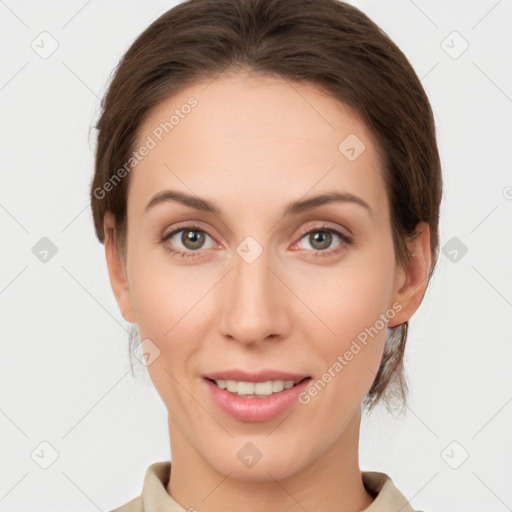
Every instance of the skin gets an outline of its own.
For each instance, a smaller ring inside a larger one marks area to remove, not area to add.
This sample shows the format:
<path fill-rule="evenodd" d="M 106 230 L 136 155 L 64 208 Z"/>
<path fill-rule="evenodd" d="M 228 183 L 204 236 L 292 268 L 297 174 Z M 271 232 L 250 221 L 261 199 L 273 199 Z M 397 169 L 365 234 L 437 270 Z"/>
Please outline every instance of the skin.
<path fill-rule="evenodd" d="M 346 106 L 308 84 L 292 84 L 282 79 L 238 72 L 223 75 L 213 81 L 195 84 L 156 107 L 144 123 L 137 148 L 155 128 L 194 95 L 199 104 L 132 170 L 128 194 L 126 250 L 119 253 L 113 241 L 115 225 L 110 213 L 104 218 L 106 256 L 112 288 L 124 319 L 139 326 L 142 341 L 148 337 L 161 353 L 147 368 L 153 382 L 168 411 L 172 469 L 167 491 L 184 509 L 214 512 L 274 510 L 361 511 L 374 500 L 364 489 L 358 459 L 361 402 L 371 386 L 382 357 L 386 333 L 385 327 L 307 405 L 297 404 L 273 421 L 253 423 L 238 421 L 219 410 L 208 394 L 202 374 L 229 368 L 261 369 L 273 368 L 304 373 L 318 379 L 347 350 L 354 339 L 397 302 L 402 308 L 387 325 L 397 325 L 408 320 L 421 304 L 431 263 L 429 226 L 420 223 L 421 234 L 409 246 L 412 261 L 406 269 L 398 264 L 393 249 L 388 199 L 385 192 L 379 150 L 364 123 Z M 297 215 L 282 217 L 286 204 L 328 191 L 346 191 L 366 201 L 372 212 L 354 203 L 331 203 Z M 175 202 L 163 202 L 143 212 L 153 196 L 166 188 L 214 201 L 222 214 L 203 212 Z M 206 231 L 203 248 L 183 244 L 182 232 L 161 244 L 160 238 L 187 221 Z M 300 230 L 324 233 L 323 222 L 355 238 L 349 246 L 334 234 L 319 258 L 323 245 Z M 355 134 L 367 147 L 355 161 L 349 161 L 337 147 L 350 134 Z M 247 263 L 235 250 L 248 235 L 254 238 L 264 251 L 253 263 Z M 263 456 L 253 467 L 246 467 L 236 456 L 247 441 L 255 444 Z M 196 254 L 194 258 L 177 257 L 164 248 L 174 245 L 175 249 Z"/>

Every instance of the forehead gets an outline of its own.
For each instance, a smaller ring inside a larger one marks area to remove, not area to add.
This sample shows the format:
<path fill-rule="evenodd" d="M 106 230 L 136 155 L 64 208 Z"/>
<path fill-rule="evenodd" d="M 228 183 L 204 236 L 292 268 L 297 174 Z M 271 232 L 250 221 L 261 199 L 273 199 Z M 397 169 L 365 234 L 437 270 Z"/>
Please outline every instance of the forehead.
<path fill-rule="evenodd" d="M 151 148 L 137 164 L 131 175 L 128 202 L 134 203 L 137 209 L 143 209 L 154 193 L 166 188 L 181 190 L 240 208 L 251 203 L 254 208 L 268 207 L 268 202 L 287 202 L 314 192 L 337 189 L 360 196 L 376 210 L 387 208 L 382 176 L 382 163 L 377 145 L 364 123 L 352 109 L 309 84 L 291 82 L 282 78 L 232 73 L 212 80 L 199 82 L 170 97 L 153 109 L 143 124 L 135 149 L 145 145 Z"/>

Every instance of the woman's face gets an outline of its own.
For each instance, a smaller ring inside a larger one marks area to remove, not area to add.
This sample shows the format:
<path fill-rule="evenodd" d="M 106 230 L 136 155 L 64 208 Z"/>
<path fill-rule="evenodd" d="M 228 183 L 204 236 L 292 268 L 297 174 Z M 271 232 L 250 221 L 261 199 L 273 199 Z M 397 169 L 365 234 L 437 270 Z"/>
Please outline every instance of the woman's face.
<path fill-rule="evenodd" d="M 158 106 L 145 121 L 136 148 L 141 159 L 130 174 L 126 255 L 126 293 L 116 293 L 125 320 L 138 324 L 152 380 L 168 410 L 172 453 L 188 449 L 198 454 L 218 471 L 245 479 L 283 478 L 326 453 L 334 445 L 346 442 L 347 433 L 359 420 L 361 402 L 374 380 L 382 356 L 387 327 L 404 322 L 411 313 L 400 295 L 406 276 L 395 260 L 382 165 L 375 142 L 362 121 L 344 106 L 313 88 L 276 78 L 232 74 L 192 86 Z M 236 370 L 253 374 L 271 369 L 277 373 L 270 380 L 279 380 L 280 372 L 311 378 L 300 385 L 300 391 L 282 391 L 293 399 L 282 399 L 277 392 L 261 406 L 255 403 L 261 398 L 235 398 L 227 391 L 221 391 L 206 376 Z M 338 200 L 314 202 L 313 197 L 338 194 Z M 191 198 L 186 201 L 173 200 L 169 191 Z M 243 461 L 260 458 L 254 465 Z"/>

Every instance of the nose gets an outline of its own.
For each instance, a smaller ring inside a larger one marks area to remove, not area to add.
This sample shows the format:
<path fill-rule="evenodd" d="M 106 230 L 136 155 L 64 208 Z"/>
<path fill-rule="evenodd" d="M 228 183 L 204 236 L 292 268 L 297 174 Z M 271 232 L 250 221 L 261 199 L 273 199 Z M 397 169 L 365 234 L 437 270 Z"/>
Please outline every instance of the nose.
<path fill-rule="evenodd" d="M 269 257 L 265 249 L 255 261 L 249 262 L 235 252 L 233 260 L 233 268 L 222 282 L 221 297 L 219 304 L 219 332 L 225 337 L 236 340 L 240 343 L 246 345 L 256 345 L 261 344 L 268 340 L 275 340 L 282 339 L 288 336 L 291 323 L 290 316 L 293 296 L 289 289 L 282 283 L 282 278 Z"/>

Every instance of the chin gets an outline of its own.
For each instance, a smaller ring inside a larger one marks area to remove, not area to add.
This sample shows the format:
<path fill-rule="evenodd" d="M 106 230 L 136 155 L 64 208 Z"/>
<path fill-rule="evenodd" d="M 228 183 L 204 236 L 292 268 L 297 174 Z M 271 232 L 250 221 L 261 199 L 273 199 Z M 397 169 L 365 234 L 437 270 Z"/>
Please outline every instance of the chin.
<path fill-rule="evenodd" d="M 222 451 L 222 455 L 213 455 L 214 460 L 209 462 L 217 471 L 234 479 L 251 482 L 271 482 L 275 480 L 281 480 L 292 476 L 302 468 L 302 461 L 297 459 L 297 453 L 292 450 L 283 453 L 283 450 L 279 450 L 279 443 L 266 443 L 267 447 L 265 448 L 261 447 L 264 443 L 246 441 L 242 442 L 236 442 L 237 447 L 234 451 L 235 457 L 226 457 L 226 453 L 228 453 L 232 450 L 228 448 Z M 302 446 L 301 453 L 304 454 L 304 447 Z M 246 454 L 252 454 L 252 461 L 249 455 Z M 255 447 L 260 445 L 260 449 Z M 304 465 L 308 462 L 304 460 Z"/>

